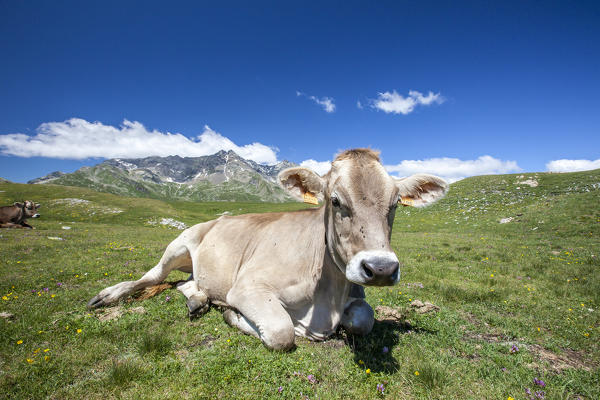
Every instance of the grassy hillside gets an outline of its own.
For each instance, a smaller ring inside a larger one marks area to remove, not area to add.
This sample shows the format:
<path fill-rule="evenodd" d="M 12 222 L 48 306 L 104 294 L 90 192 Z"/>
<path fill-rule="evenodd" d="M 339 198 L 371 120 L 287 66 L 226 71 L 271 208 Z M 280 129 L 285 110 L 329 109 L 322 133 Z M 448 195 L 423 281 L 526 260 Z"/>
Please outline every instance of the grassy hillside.
<path fill-rule="evenodd" d="M 394 288 L 367 289 L 368 302 L 378 311 L 374 332 L 366 338 L 346 336 L 343 332 L 322 344 L 297 339 L 297 350 L 284 354 L 267 351 L 260 342 L 227 326 L 217 309 L 194 321 L 188 321 L 182 295 L 172 288 L 149 300 L 128 302 L 96 312 L 86 311 L 85 303 L 102 288 L 127 279 L 137 278 L 157 262 L 166 246 L 180 231 L 158 222 L 167 217 L 189 225 L 214 218 L 225 210 L 232 214 L 303 208 L 303 204 L 195 203 L 120 197 L 79 188 L 44 185 L 0 184 L 0 203 L 7 204 L 27 198 L 42 203 L 42 218 L 31 221 L 37 230 L 0 230 L 0 314 L 0 392 L 7 398 L 315 398 L 524 399 L 543 391 L 546 398 L 600 399 L 599 373 L 600 301 L 600 170 L 567 174 L 534 174 L 474 177 L 455 183 L 446 198 L 428 209 L 399 208 L 391 243 L 404 265 L 400 284 Z M 439 311 L 419 315 L 409 304 L 417 299 L 440 306 Z M 169 280 L 184 278 L 182 273 L 173 273 Z"/>

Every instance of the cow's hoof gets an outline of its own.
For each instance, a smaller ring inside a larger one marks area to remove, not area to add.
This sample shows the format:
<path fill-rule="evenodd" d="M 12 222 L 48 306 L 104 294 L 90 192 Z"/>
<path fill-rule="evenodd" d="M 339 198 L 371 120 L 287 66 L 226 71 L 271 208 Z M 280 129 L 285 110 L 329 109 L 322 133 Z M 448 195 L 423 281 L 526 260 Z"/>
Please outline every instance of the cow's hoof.
<path fill-rule="evenodd" d="M 187 299 L 186 303 L 188 310 L 188 315 L 191 321 L 192 320 L 199 317 L 203 315 L 208 311 L 210 307 L 210 303 L 204 300 L 200 300 L 195 297 L 197 296 L 192 296 Z"/>
<path fill-rule="evenodd" d="M 98 296 L 94 296 L 87 304 L 87 308 L 89 309 L 93 309 L 101 307 L 106 305 L 106 303 L 104 301 L 104 296 L 96 295 Z"/>

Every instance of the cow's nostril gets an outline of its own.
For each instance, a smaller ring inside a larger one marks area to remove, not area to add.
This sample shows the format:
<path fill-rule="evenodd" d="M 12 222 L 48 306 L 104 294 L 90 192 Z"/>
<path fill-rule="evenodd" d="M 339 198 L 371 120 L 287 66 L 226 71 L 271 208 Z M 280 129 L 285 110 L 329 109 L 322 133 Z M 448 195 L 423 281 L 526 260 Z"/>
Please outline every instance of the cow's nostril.
<path fill-rule="evenodd" d="M 373 277 L 373 272 L 368 264 L 364 260 L 361 264 L 363 270 L 368 279 Z"/>
<path fill-rule="evenodd" d="M 391 277 L 393 281 L 397 280 L 399 273 L 399 263 L 396 263 L 396 265 L 394 269 Z"/>

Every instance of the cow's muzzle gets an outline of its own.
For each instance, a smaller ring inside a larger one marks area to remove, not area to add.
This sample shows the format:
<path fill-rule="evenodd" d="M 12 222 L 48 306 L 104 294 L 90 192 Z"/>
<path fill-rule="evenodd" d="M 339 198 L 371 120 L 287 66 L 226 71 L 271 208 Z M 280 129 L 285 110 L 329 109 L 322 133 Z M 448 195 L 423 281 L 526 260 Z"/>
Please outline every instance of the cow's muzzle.
<path fill-rule="evenodd" d="M 36 214 L 38 213 L 34 214 L 34 215 L 30 217 L 33 218 L 39 218 L 40 216 L 40 214 Z"/>
<path fill-rule="evenodd" d="M 386 251 L 361 251 L 351 259 L 346 268 L 346 278 L 351 281 L 362 285 L 373 286 L 390 286 L 396 284 L 400 279 L 399 262 L 394 252 Z"/>

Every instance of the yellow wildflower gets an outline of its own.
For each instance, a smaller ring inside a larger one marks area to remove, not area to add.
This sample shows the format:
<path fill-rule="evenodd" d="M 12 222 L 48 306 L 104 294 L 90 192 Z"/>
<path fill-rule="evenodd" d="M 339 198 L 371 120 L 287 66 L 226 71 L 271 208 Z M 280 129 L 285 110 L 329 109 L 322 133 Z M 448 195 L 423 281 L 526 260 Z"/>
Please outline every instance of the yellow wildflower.
<path fill-rule="evenodd" d="M 419 372 L 417 371 L 415 371 L 414 374 L 415 376 L 419 376 Z"/>
<path fill-rule="evenodd" d="M 366 369 L 365 373 L 366 371 L 366 374 L 370 374 L 371 372 L 371 370 L 370 369 Z"/>
<path fill-rule="evenodd" d="M 77 331 L 77 333 L 81 333 L 82 331 L 82 329 L 78 328 Z"/>
<path fill-rule="evenodd" d="M 16 343 L 19 345 L 23 343 L 23 340 L 18 340 Z"/>

